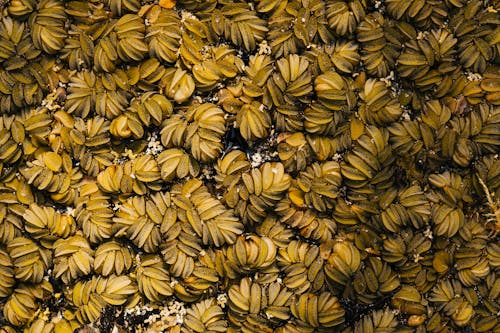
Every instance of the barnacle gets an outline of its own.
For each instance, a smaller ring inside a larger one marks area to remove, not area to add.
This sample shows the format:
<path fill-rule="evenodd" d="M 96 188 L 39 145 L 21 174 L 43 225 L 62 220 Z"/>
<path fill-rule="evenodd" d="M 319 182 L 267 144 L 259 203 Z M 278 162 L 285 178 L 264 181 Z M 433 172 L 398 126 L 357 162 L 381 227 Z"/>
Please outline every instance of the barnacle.
<path fill-rule="evenodd" d="M 102 331 L 241 332 L 313 333 L 318 332 L 390 332 L 499 331 L 500 253 L 498 245 L 500 178 L 500 100 L 498 4 L 494 1 L 436 0 L 282 0 L 166 0 L 156 1 L 122 0 L 0 0 L 0 279 L 1 332 L 71 332 L 91 323 Z"/>

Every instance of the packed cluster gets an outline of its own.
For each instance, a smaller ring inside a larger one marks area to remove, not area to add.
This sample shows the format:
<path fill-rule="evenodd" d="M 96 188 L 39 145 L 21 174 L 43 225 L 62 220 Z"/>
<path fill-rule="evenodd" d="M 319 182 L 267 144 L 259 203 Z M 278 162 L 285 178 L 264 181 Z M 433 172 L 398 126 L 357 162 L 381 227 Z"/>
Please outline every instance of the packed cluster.
<path fill-rule="evenodd" d="M 500 258 L 500 3 L 496 0 L 179 0 L 175 1 L 124 0 L 9 0 L 0 2 L 0 332 L 71 332 L 110 313 L 124 330 L 156 332 L 261 332 L 296 333 L 329 332 L 500 332 Z M 125 320 L 135 313 L 152 315 L 138 325 Z"/>

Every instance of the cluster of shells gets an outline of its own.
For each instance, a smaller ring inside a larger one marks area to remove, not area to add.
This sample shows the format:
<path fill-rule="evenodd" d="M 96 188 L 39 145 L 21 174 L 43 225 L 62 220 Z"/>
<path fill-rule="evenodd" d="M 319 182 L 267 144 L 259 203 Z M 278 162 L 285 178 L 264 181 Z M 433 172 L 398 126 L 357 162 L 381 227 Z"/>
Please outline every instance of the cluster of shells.
<path fill-rule="evenodd" d="M 181 307 L 154 325 L 165 332 L 451 332 L 455 331 L 500 332 L 500 248 L 499 244 L 500 148 L 500 1 L 467 0 L 186 0 L 153 2 L 144 0 L 0 0 L 0 309 L 0 332 L 67 332 L 96 321 L 106 309 L 162 308 Z"/>

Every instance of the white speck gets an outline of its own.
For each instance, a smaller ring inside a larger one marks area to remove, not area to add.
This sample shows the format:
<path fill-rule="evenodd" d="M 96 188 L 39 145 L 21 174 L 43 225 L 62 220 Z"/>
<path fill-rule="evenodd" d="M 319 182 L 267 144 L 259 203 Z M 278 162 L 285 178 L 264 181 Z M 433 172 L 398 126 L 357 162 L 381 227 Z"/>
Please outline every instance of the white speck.
<path fill-rule="evenodd" d="M 228 300 L 227 295 L 226 293 L 222 293 L 217 296 L 217 303 L 221 308 L 225 308 Z"/>

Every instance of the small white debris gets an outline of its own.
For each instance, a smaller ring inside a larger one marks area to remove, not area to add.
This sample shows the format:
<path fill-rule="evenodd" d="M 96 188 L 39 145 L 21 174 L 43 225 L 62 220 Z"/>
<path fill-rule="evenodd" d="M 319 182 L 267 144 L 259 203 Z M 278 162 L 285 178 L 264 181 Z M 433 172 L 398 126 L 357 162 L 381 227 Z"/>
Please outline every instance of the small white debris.
<path fill-rule="evenodd" d="M 423 233 L 425 237 L 429 238 L 431 241 L 433 238 L 433 234 L 431 229 L 430 228 L 429 226 L 424 232 L 425 233 Z"/>
<path fill-rule="evenodd" d="M 482 79 L 482 77 L 480 73 L 478 73 L 466 72 L 468 82 L 469 81 L 481 81 Z"/>
<path fill-rule="evenodd" d="M 261 154 L 257 152 L 251 156 L 251 164 L 253 168 L 260 166 L 260 163 L 261 165 L 263 159 Z"/>
<path fill-rule="evenodd" d="M 261 55 L 271 55 L 272 51 L 271 47 L 268 44 L 266 40 L 263 40 L 259 45 L 258 54 Z"/>
<path fill-rule="evenodd" d="M 228 301 L 227 295 L 226 293 L 222 293 L 217 296 L 217 303 L 221 308 L 225 308 Z"/>

